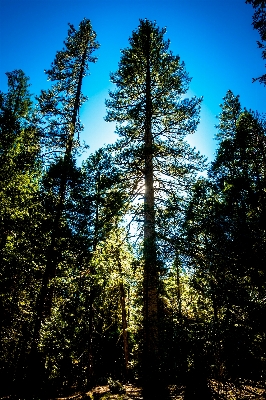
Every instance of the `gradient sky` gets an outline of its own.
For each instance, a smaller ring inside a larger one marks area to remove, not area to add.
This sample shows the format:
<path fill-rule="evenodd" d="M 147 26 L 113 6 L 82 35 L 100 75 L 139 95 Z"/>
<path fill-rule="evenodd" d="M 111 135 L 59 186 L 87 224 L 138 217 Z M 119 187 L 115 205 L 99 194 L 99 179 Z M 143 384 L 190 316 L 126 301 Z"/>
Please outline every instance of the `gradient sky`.
<path fill-rule="evenodd" d="M 37 95 L 49 86 L 43 70 L 49 68 L 57 50 L 61 50 L 66 37 L 69 22 L 76 27 L 84 17 L 90 19 L 101 47 L 95 54 L 99 57 L 97 63 L 91 66 L 90 75 L 84 80 L 83 91 L 89 98 L 81 113 L 82 121 L 85 127 L 82 137 L 90 146 L 92 152 L 104 144 L 113 142 L 116 138 L 114 131 L 114 124 L 104 122 L 103 118 L 106 113 L 104 101 L 108 96 L 108 90 L 114 89 L 109 80 L 109 73 L 117 70 L 120 54 L 120 50 L 128 46 L 128 40 L 133 30 L 137 28 L 140 18 L 156 21 L 159 27 L 167 27 L 166 37 L 171 40 L 170 48 L 174 55 L 179 55 L 192 79 L 188 95 L 203 96 L 201 120 L 197 133 L 189 137 L 189 142 L 210 160 L 214 157 L 216 143 L 213 139 L 216 131 L 214 127 L 218 122 L 216 117 L 220 112 L 220 104 L 228 89 L 239 95 L 242 106 L 264 114 L 266 110 L 266 88 L 257 82 L 252 83 L 252 79 L 265 73 L 264 63 L 261 57 L 261 53 L 256 44 L 259 36 L 252 26 L 253 8 L 242 0 L 88 0 L 0 0 L 0 91 L 7 92 L 7 81 L 5 73 L 17 69 L 22 69 L 30 79 L 32 94 Z"/>

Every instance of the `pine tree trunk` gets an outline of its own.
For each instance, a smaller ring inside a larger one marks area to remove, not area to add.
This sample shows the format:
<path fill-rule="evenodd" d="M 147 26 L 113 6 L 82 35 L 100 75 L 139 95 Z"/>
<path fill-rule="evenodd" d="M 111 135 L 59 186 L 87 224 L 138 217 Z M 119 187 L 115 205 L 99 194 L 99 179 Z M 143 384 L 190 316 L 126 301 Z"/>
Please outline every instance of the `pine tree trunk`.
<path fill-rule="evenodd" d="M 124 285 L 122 279 L 122 268 L 120 256 L 118 247 L 116 250 L 116 257 L 120 279 L 119 287 L 120 291 L 120 300 L 122 319 L 122 327 L 123 339 L 124 353 L 125 371 L 125 375 L 126 379 L 128 375 L 129 351 L 128 341 L 127 322 L 127 316 L 125 303 L 125 299 L 126 297 Z"/>
<path fill-rule="evenodd" d="M 88 349 L 87 366 L 87 371 L 86 375 L 87 379 L 87 389 L 91 389 L 93 386 L 95 382 L 94 381 L 94 367 L 93 346 L 93 336 L 94 314 L 93 305 L 95 297 L 95 289 L 92 287 L 90 290 L 88 301 L 89 318 L 88 341 L 88 346 L 87 351 Z"/>
<path fill-rule="evenodd" d="M 125 297 L 126 299 L 124 286 L 121 280 L 119 287 L 120 287 L 120 298 L 122 317 L 122 323 L 123 341 L 124 347 L 125 367 L 125 374 L 126 378 L 128 374 L 129 352 L 128 339 L 127 324 L 127 320 L 125 302 Z"/>
<path fill-rule="evenodd" d="M 181 322 L 182 319 L 182 306 L 181 289 L 180 274 L 180 270 L 178 258 L 176 258 L 175 262 L 176 266 L 176 277 L 177 295 L 177 303 L 178 315 Z M 179 256 L 175 256 L 177 257 Z"/>
<path fill-rule="evenodd" d="M 89 297 L 88 299 L 89 319 L 88 342 L 88 347 L 87 370 L 87 387 L 88 389 L 92 388 L 95 382 L 94 371 L 94 365 L 93 342 L 93 337 L 94 315 L 93 306 L 96 295 L 96 291 L 94 286 L 92 282 L 90 289 Z M 100 192 L 100 186 L 101 176 L 99 170 L 97 173 L 96 190 L 96 194 L 95 198 L 96 202 L 95 207 L 94 233 L 93 238 L 93 252 L 95 252 L 97 248 L 98 241 L 99 219 L 99 214 Z M 92 266 L 91 273 L 93 276 L 96 270 Z"/>
<path fill-rule="evenodd" d="M 143 384 L 144 394 L 145 398 L 153 398 L 157 391 L 157 387 L 159 380 L 159 348 L 158 325 L 158 276 L 156 250 L 155 235 L 155 215 L 154 192 L 153 152 L 153 142 L 151 122 L 152 109 L 151 94 L 150 58 L 150 38 L 147 36 L 147 44 L 146 55 L 147 59 L 146 70 L 146 104 L 145 127 L 144 147 L 145 151 L 145 169 L 144 174 L 145 184 L 144 207 L 144 293 L 144 332 L 143 355 L 143 376 L 144 380 Z"/>

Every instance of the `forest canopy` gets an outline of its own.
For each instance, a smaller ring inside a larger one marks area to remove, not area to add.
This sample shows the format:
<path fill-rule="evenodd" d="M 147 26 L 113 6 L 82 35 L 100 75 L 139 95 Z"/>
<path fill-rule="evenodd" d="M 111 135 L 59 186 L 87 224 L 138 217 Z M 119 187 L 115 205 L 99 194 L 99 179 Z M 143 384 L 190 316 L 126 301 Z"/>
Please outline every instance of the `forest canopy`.
<path fill-rule="evenodd" d="M 143 399 L 168 399 L 170 385 L 182 385 L 185 400 L 220 398 L 213 382 L 240 385 L 242 381 L 260 387 L 266 379 L 266 117 L 244 107 L 238 95 L 229 90 L 224 96 L 216 130 L 217 147 L 214 160 L 210 162 L 187 142 L 187 137 L 197 131 L 203 99 L 188 94 L 191 78 L 182 59 L 170 51 L 170 41 L 165 38 L 166 29 L 158 27 L 156 22 L 140 19 L 138 27 L 132 32 L 127 48 L 123 48 L 117 71 L 110 74 L 113 89 L 106 100 L 106 121 L 116 122 L 117 142 L 98 149 L 80 164 L 79 157 L 85 147 L 80 109 L 88 99 L 83 91 L 83 80 L 97 60 L 95 52 L 100 46 L 90 21 L 84 18 L 77 28 L 70 24 L 66 40 L 46 73 L 50 86 L 35 97 L 29 92 L 30 80 L 21 69 L 7 72 L 8 90 L 0 93 L 0 292 L 1 344 L 0 367 L 2 381 L 1 396 L 24 399 L 52 398 L 88 391 L 97 385 L 109 383 L 110 389 L 122 393 L 123 383 L 130 382 L 142 387 Z M 265 59 L 265 2 L 251 2 L 255 10 L 253 24 L 262 37 L 259 43 Z M 265 85 L 265 75 L 255 79 Z"/>

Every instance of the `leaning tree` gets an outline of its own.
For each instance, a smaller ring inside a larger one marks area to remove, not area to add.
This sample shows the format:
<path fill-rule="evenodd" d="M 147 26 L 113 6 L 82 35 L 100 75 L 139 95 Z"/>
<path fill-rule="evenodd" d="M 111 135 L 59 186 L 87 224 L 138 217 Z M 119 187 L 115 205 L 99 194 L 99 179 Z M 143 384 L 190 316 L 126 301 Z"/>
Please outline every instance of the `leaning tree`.
<path fill-rule="evenodd" d="M 89 20 L 83 19 L 79 25 L 79 30 L 70 24 L 67 38 L 64 43 L 65 47 L 57 53 L 50 70 L 45 71 L 49 80 L 53 82 L 50 88 L 42 92 L 38 98 L 39 110 L 43 118 L 43 155 L 48 162 L 46 179 L 53 183 L 51 191 L 53 204 L 50 208 L 50 224 L 48 242 L 45 258 L 45 266 L 41 286 L 37 300 L 35 324 L 32 343 L 32 355 L 34 364 L 42 323 L 50 312 L 53 293 L 53 279 L 56 275 L 59 260 L 60 236 L 62 232 L 65 206 L 71 184 L 75 173 L 74 152 L 79 144 L 79 137 L 82 127 L 79 116 L 79 111 L 86 98 L 82 93 L 82 83 L 89 70 L 89 63 L 94 63 L 96 59 L 92 54 L 99 46 L 96 40 L 96 34 L 93 30 Z"/>

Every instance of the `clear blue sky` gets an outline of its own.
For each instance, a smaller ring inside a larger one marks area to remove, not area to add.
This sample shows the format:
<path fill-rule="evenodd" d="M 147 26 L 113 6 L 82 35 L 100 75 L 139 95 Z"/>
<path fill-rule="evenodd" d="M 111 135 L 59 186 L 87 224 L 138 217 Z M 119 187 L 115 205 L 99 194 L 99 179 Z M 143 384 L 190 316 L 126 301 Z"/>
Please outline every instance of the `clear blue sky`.
<path fill-rule="evenodd" d="M 137 28 L 140 18 L 155 20 L 160 27 L 167 27 L 166 37 L 171 40 L 170 49 L 185 62 L 186 68 L 192 78 L 189 95 L 204 96 L 200 124 L 197 133 L 189 139 L 190 143 L 211 160 L 215 151 L 216 143 L 213 139 L 215 132 L 216 117 L 220 111 L 219 105 L 228 89 L 240 95 L 241 104 L 247 108 L 262 113 L 266 111 L 266 88 L 257 82 L 252 84 L 252 77 L 256 77 L 265 73 L 264 63 L 256 43 L 259 38 L 258 32 L 253 30 L 252 23 L 253 8 L 245 4 L 245 0 L 70 0 L 0 0 L 0 90 L 5 92 L 7 88 L 7 81 L 5 73 L 17 69 L 22 69 L 30 78 L 32 94 L 38 95 L 40 90 L 49 87 L 43 70 L 49 68 L 57 50 L 62 50 L 63 42 L 67 35 L 68 21 L 78 27 L 79 22 L 85 17 L 90 19 L 101 47 L 97 52 L 98 62 L 91 66 L 91 75 L 84 80 L 83 91 L 90 99 L 83 109 L 81 114 L 85 129 L 82 137 L 90 146 L 92 151 L 115 140 L 114 125 L 104 122 L 105 110 L 104 100 L 108 97 L 108 90 L 112 88 L 108 73 L 116 71 L 120 57 L 120 50 L 128 46 L 128 40 L 133 30 Z"/>

